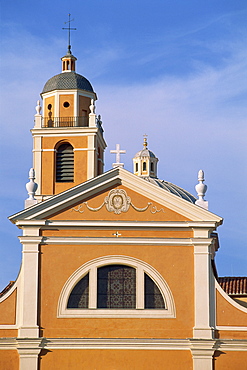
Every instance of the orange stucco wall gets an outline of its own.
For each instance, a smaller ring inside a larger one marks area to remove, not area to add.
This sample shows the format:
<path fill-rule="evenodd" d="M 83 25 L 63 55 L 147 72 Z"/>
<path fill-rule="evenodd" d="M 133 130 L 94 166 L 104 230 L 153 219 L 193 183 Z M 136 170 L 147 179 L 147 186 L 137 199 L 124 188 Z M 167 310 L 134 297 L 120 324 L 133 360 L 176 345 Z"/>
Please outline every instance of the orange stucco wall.
<path fill-rule="evenodd" d="M 18 330 L 16 329 L 0 329 L 0 337 L 3 338 L 10 338 L 17 337 L 18 335 Z"/>
<path fill-rule="evenodd" d="M 41 168 L 42 174 L 41 193 L 44 195 L 50 195 L 59 193 L 87 180 L 87 169 L 86 165 L 82 166 L 81 163 L 87 163 L 87 151 L 74 151 L 74 163 L 75 175 L 73 183 L 55 183 L 55 154 L 54 150 L 59 143 L 66 142 L 70 143 L 74 149 L 81 148 L 88 148 L 88 141 L 86 136 L 80 137 L 68 137 L 64 136 L 59 138 L 55 137 L 46 137 L 42 138 L 42 149 L 45 149 L 42 153 Z M 47 149 L 51 151 L 46 151 Z"/>
<path fill-rule="evenodd" d="M 216 322 L 217 326 L 225 326 L 242 327 L 246 327 L 246 331 L 231 330 L 227 331 L 220 330 L 218 333 L 218 337 L 224 339 L 224 338 L 241 339 L 247 339 L 247 313 L 244 312 L 230 304 L 220 293 L 217 289 L 216 292 Z"/>
<path fill-rule="evenodd" d="M 16 290 L 14 290 L 14 291 L 10 296 L 0 303 L 0 325 L 8 325 L 15 324 L 16 314 Z"/>
<path fill-rule="evenodd" d="M 59 117 L 73 117 L 74 115 L 74 94 L 63 94 L 59 95 Z M 64 102 L 69 103 L 69 105 L 68 107 L 64 107 Z"/>
<path fill-rule="evenodd" d="M 77 115 L 81 116 L 82 115 L 82 111 L 87 111 L 87 115 L 89 115 L 90 112 L 89 107 L 91 103 L 91 102 L 90 98 L 82 96 L 81 94 L 79 97 L 79 114 Z"/>
<path fill-rule="evenodd" d="M 114 188 L 125 190 L 130 198 L 133 205 L 140 209 L 148 208 L 142 212 L 135 210 L 131 205 L 128 212 L 123 212 L 120 214 L 116 214 L 113 212 L 108 212 L 105 206 L 103 205 L 105 198 L 108 194 L 110 189 L 107 191 L 87 201 L 88 206 L 92 208 L 102 207 L 98 212 L 90 211 L 85 204 L 81 203 L 77 204 L 72 208 L 53 217 L 50 219 L 63 220 L 112 220 L 116 221 L 127 220 L 150 221 L 187 221 L 187 218 L 155 202 L 153 202 L 149 199 L 122 185 Z"/>
<path fill-rule="evenodd" d="M 0 370 L 18 370 L 19 368 L 19 356 L 17 350 L 0 350 Z"/>
<path fill-rule="evenodd" d="M 48 118 L 48 113 L 50 112 L 52 113 L 51 117 L 54 117 L 54 110 L 55 106 L 54 105 L 54 101 L 55 97 L 53 96 L 49 96 L 51 97 L 46 97 L 44 100 L 43 106 L 44 112 L 44 117 Z M 51 104 L 51 110 L 48 109 L 48 105 Z"/>
<path fill-rule="evenodd" d="M 85 245 L 45 245 L 41 247 L 41 291 L 40 302 L 42 302 L 41 311 L 41 319 L 40 324 L 42 328 L 41 335 L 47 337 L 107 337 L 132 338 L 136 337 L 161 338 L 176 338 L 191 337 L 194 323 L 193 318 L 193 247 L 171 247 L 135 246 L 131 245 L 127 246 L 117 246 Z M 60 293 L 66 281 L 74 271 L 86 262 L 90 260 L 105 255 L 126 255 L 137 258 L 152 265 L 165 279 L 171 290 L 175 301 L 176 309 L 176 319 L 99 319 L 57 318 L 57 307 Z"/>
<path fill-rule="evenodd" d="M 124 370 L 128 369 L 133 370 L 159 370 L 163 369 L 182 370 L 186 369 L 187 370 L 193 369 L 192 359 L 190 351 L 175 351 L 131 350 L 63 350 L 65 351 L 55 350 L 41 355 L 40 366 L 40 370 L 61 369 L 66 369 L 75 370 L 79 369 L 96 370 Z"/>
<path fill-rule="evenodd" d="M 217 290 L 216 293 L 217 316 L 217 325 L 222 326 L 247 326 L 247 313 L 243 312 L 244 311 L 239 310 L 228 302 Z"/>
<path fill-rule="evenodd" d="M 229 352 L 221 351 L 217 351 L 215 352 L 214 361 L 214 369 L 217 370 L 246 370 L 247 368 L 247 352 L 245 351 L 227 351 Z"/>

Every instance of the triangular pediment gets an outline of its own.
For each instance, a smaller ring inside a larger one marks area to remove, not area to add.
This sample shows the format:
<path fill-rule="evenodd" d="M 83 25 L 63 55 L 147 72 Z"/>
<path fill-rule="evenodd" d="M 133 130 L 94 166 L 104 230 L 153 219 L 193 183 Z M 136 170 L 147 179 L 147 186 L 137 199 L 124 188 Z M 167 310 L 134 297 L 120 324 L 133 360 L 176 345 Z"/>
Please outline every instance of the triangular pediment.
<path fill-rule="evenodd" d="M 121 168 L 115 168 L 101 175 L 61 193 L 54 196 L 34 206 L 24 210 L 8 218 L 14 223 L 20 220 L 30 220 L 61 219 L 78 220 L 86 219 L 103 220 L 112 219 L 156 221 L 212 221 L 219 225 L 222 221 L 220 217 L 165 190 L 158 187 Z"/>

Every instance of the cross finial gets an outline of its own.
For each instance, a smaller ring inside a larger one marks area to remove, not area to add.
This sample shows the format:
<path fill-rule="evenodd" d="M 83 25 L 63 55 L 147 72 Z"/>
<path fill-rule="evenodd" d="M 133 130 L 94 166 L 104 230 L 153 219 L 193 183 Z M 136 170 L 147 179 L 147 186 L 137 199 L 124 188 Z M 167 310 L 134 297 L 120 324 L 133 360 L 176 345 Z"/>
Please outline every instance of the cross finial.
<path fill-rule="evenodd" d="M 110 153 L 112 153 L 116 154 L 116 163 L 113 163 L 113 167 L 124 167 L 124 164 L 122 163 L 120 163 L 120 154 L 125 154 L 126 152 L 126 150 L 120 150 L 120 144 L 116 144 L 116 149 L 114 150 L 110 150 Z"/>
<path fill-rule="evenodd" d="M 70 27 L 65 28 L 61 28 L 64 30 L 68 30 L 68 54 L 71 54 L 70 36 L 70 31 L 72 30 L 76 30 L 76 28 L 71 28 L 70 25 L 71 22 L 75 20 L 74 19 L 70 19 L 71 15 L 70 13 L 68 14 L 69 20 L 66 22 L 63 23 L 67 24 L 68 22 L 69 26 Z"/>
<path fill-rule="evenodd" d="M 146 134 L 144 134 L 143 137 L 144 137 L 143 148 L 146 149 L 148 145 L 147 140 L 148 135 Z"/>

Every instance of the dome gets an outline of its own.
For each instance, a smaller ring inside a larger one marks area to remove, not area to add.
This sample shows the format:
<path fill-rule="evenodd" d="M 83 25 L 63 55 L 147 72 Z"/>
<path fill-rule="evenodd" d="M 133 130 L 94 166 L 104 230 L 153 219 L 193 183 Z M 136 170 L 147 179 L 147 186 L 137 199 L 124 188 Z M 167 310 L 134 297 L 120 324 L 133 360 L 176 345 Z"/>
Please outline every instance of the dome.
<path fill-rule="evenodd" d="M 156 158 L 155 154 L 153 152 L 146 148 L 143 149 L 135 154 L 134 158 L 143 157 Z"/>
<path fill-rule="evenodd" d="M 81 75 L 76 73 L 77 72 L 64 72 L 54 76 L 47 81 L 43 89 L 42 93 L 46 93 L 50 91 L 57 90 L 63 90 L 78 89 L 85 90 L 90 92 L 94 92 L 93 89 L 92 85 L 90 83 L 86 78 Z"/>
<path fill-rule="evenodd" d="M 167 191 L 178 196 L 179 197 L 190 202 L 191 203 L 195 203 L 197 199 L 197 198 L 192 195 L 192 194 L 176 185 L 166 181 L 151 177 L 143 177 L 143 179 L 157 186 L 158 186 Z"/>

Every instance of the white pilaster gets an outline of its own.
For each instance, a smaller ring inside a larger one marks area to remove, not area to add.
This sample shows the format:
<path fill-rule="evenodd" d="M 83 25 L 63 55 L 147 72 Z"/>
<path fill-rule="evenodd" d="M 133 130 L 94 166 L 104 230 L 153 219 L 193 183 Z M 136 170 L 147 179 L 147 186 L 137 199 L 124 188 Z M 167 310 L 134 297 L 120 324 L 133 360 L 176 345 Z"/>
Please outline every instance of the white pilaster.
<path fill-rule="evenodd" d="M 41 193 L 41 170 L 42 152 L 42 140 L 41 136 L 35 136 L 33 139 L 33 168 L 35 169 L 36 181 L 38 185 L 37 194 L 38 195 L 42 194 Z"/>
<path fill-rule="evenodd" d="M 195 319 L 195 324 L 193 332 L 193 338 L 204 339 L 212 339 L 213 337 L 212 317 L 214 314 L 214 304 L 212 292 L 211 281 L 212 283 L 211 274 L 211 264 L 210 241 L 208 245 L 203 245 L 198 244 L 194 246 L 194 277 Z"/>
<path fill-rule="evenodd" d="M 38 295 L 38 264 L 39 244 L 41 241 L 41 237 L 20 237 L 21 241 L 23 245 L 23 249 L 22 272 L 21 295 L 22 295 L 21 302 L 20 324 L 18 336 L 21 338 L 25 337 L 34 338 L 39 337 L 39 328 L 37 324 Z"/>
<path fill-rule="evenodd" d="M 191 347 L 191 351 L 193 359 L 193 370 L 213 370 L 213 357 L 215 349 L 214 346 L 215 345 L 214 341 L 207 341 L 201 340 L 197 342 L 192 342 Z"/>
<path fill-rule="evenodd" d="M 88 159 L 87 166 L 87 179 L 93 178 L 95 175 L 95 136 L 93 135 L 89 135 L 88 138 L 88 144 L 87 161 Z"/>
<path fill-rule="evenodd" d="M 41 345 L 41 341 L 39 338 L 38 340 L 32 339 L 28 339 L 24 338 L 26 339 L 18 339 L 18 343 L 19 363 L 20 367 L 19 365 L 20 370 L 37 370 L 38 368 L 38 356 L 40 352 L 41 348 L 40 343 Z"/>

